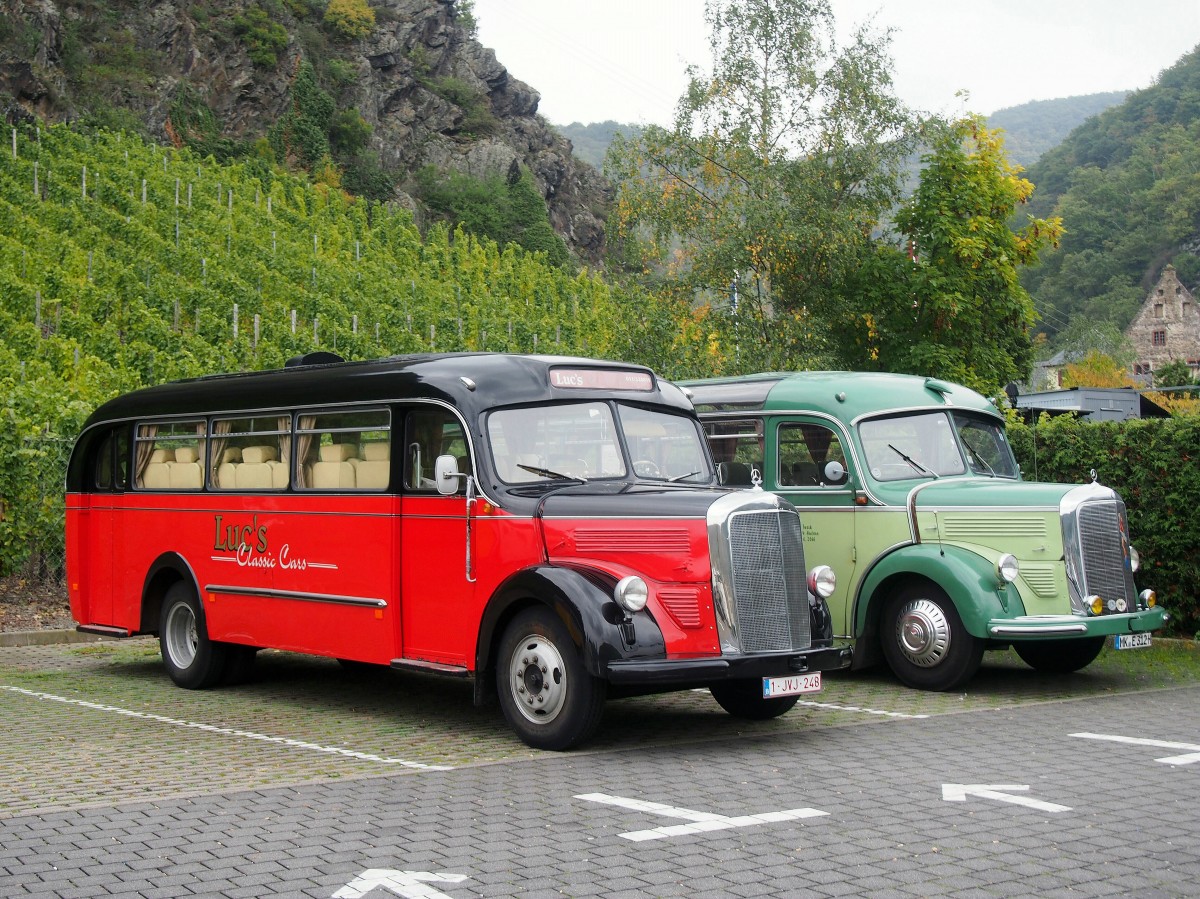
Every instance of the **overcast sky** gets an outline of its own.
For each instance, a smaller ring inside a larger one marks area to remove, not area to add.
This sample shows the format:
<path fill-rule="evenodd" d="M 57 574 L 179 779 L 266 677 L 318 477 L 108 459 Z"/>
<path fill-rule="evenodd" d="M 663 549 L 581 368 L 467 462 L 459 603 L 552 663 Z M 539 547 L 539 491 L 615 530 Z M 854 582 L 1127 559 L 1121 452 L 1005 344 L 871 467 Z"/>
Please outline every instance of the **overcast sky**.
<path fill-rule="evenodd" d="M 1200 0 L 907 0 L 831 0 L 840 32 L 873 19 L 876 28 L 893 28 L 893 76 L 899 97 L 918 110 L 948 114 L 971 111 L 985 114 L 1030 101 L 1150 86 L 1162 71 L 1200 43 Z M 605 121 L 669 124 L 686 82 L 684 72 L 689 63 L 707 69 L 710 59 L 703 16 L 704 0 L 473 0 L 480 43 L 492 48 L 511 74 L 541 93 L 540 113 L 556 124 Z M 960 90 L 969 93 L 966 101 L 955 97 Z"/>

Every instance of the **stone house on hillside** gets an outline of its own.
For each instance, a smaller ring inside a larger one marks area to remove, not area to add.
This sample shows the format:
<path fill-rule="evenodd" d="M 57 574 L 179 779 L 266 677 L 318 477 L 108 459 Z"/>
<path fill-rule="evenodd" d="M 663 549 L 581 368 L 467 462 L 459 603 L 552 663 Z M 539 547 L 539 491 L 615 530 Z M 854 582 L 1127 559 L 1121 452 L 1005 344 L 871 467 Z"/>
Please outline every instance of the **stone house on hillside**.
<path fill-rule="evenodd" d="M 1191 292 L 1180 282 L 1173 266 L 1168 264 L 1125 333 L 1135 351 L 1134 375 L 1150 376 L 1168 362 L 1183 361 L 1187 363 L 1194 379 L 1200 372 L 1200 310 Z"/>

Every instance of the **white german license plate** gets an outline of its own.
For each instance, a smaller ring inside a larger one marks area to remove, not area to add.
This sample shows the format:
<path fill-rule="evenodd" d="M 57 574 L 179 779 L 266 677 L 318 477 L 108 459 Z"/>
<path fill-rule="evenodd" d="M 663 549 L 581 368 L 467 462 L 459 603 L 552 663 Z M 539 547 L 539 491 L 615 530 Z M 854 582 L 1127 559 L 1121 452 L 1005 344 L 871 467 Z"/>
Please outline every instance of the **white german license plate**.
<path fill-rule="evenodd" d="M 1143 648 L 1151 646 L 1151 634 L 1148 632 L 1125 634 L 1114 635 L 1114 648 L 1120 650 L 1126 649 Z"/>
<path fill-rule="evenodd" d="M 821 672 L 813 672 L 804 674 L 784 677 L 763 678 L 763 698 L 771 698 L 817 692 L 822 689 Z"/>

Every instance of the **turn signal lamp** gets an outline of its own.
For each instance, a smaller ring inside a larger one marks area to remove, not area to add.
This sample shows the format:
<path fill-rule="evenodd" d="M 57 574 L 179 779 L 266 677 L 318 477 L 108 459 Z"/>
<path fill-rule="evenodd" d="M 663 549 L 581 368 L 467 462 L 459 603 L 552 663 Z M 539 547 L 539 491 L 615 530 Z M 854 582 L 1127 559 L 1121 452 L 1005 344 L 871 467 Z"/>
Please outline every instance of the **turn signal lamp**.
<path fill-rule="evenodd" d="M 1104 607 L 1104 602 L 1102 598 L 1096 595 L 1091 595 L 1085 598 L 1085 603 L 1091 614 L 1096 615 L 1102 614 Z"/>

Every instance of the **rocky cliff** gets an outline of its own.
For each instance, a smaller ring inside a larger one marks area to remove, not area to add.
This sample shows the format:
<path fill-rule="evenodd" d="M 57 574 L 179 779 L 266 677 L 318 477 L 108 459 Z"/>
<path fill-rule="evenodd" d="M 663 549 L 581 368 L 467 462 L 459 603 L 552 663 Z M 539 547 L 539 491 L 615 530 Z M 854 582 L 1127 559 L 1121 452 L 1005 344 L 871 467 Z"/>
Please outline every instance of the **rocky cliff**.
<path fill-rule="evenodd" d="M 87 117 L 99 108 L 132 115 L 151 136 L 164 142 L 180 138 L 170 119 L 182 94 L 199 98 L 222 138 L 245 145 L 264 135 L 293 107 L 295 77 L 302 59 L 315 63 L 339 110 L 355 110 L 370 128 L 369 145 L 383 170 L 397 178 L 396 200 L 405 201 L 406 177 L 428 165 L 481 177 L 528 169 L 544 197 L 552 226 L 581 259 L 600 260 L 604 246 L 603 216 L 611 191 L 594 168 L 571 157 L 571 145 L 538 115 L 538 91 L 512 77 L 493 52 L 476 42 L 469 14 L 459 15 L 453 0 L 370 0 L 373 22 L 361 37 L 330 32 L 323 0 L 131 0 L 104 3 L 97 0 L 0 0 L 0 102 L 10 120 L 31 114 L 53 122 Z"/>

